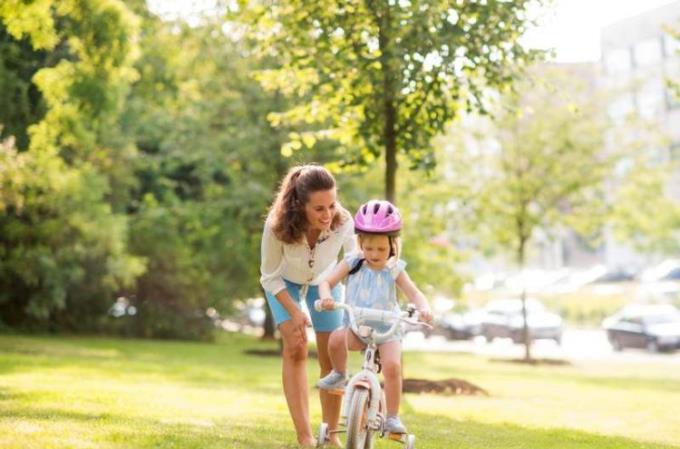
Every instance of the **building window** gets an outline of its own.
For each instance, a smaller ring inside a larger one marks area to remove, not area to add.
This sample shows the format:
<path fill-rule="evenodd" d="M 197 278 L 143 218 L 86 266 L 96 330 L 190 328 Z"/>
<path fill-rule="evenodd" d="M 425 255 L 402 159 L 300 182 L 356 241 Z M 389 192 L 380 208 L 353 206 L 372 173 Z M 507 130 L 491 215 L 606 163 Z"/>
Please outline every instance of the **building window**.
<path fill-rule="evenodd" d="M 661 39 L 649 39 L 640 42 L 635 45 L 633 50 L 635 65 L 641 67 L 650 66 L 659 63 L 662 59 Z"/>
<path fill-rule="evenodd" d="M 618 74 L 630 72 L 632 65 L 631 53 L 628 48 L 619 48 L 606 53 L 604 58 L 605 68 L 608 74 Z"/>

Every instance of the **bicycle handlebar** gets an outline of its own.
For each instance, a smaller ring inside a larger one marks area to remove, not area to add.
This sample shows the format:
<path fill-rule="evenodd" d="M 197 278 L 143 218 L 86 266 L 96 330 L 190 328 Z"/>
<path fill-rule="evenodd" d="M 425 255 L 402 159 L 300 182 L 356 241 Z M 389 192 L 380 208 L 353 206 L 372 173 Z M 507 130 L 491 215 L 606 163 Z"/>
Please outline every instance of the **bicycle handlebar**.
<path fill-rule="evenodd" d="M 419 311 L 408 312 L 400 311 L 398 312 L 350 306 L 343 303 L 334 302 L 331 310 L 340 309 L 344 309 L 348 313 L 350 324 L 353 331 L 358 334 L 358 330 L 357 321 L 364 322 L 369 320 L 376 321 L 380 321 L 386 323 L 393 322 L 392 326 L 384 333 L 374 332 L 373 336 L 375 340 L 385 340 L 392 336 L 403 322 L 413 325 L 419 325 L 430 328 L 433 327 L 429 324 L 418 320 L 419 316 Z M 319 312 L 324 310 L 321 305 L 321 300 L 314 301 L 314 309 Z"/>

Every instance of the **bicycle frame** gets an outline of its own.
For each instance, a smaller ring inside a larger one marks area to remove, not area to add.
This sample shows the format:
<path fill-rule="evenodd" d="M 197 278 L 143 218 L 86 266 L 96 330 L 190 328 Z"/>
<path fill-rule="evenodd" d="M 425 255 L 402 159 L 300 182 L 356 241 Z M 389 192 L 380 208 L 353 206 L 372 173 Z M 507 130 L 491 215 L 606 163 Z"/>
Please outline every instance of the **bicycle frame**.
<path fill-rule="evenodd" d="M 354 308 L 345 304 L 337 304 L 335 308 L 342 308 L 348 311 L 352 331 L 363 338 L 368 340 L 364 353 L 362 369 L 350 379 L 345 388 L 341 419 L 346 424 L 352 396 L 356 388 L 363 388 L 369 390 L 370 398 L 367 419 L 369 428 L 373 430 L 381 430 L 384 417 L 379 413 L 381 404 L 383 404 L 382 390 L 378 377 L 378 367 L 375 361 L 378 345 L 393 336 L 400 327 L 403 319 L 409 312 L 397 313 L 389 311 L 383 311 L 372 309 Z M 369 320 L 386 322 L 393 321 L 392 326 L 388 331 L 382 334 L 367 326 L 357 326 L 357 318 L 361 321 Z"/>
<path fill-rule="evenodd" d="M 381 431 L 381 437 L 385 435 L 383 429 L 385 405 L 384 396 L 378 377 L 378 365 L 375 360 L 379 344 L 385 342 L 401 328 L 402 323 L 417 324 L 428 326 L 426 323 L 418 322 L 418 315 L 413 305 L 409 305 L 407 312 L 386 311 L 355 307 L 340 303 L 335 303 L 333 308 L 340 308 L 347 311 L 351 330 L 363 340 L 367 341 L 363 361 L 362 369 L 350 379 L 345 388 L 341 416 L 341 422 L 348 430 L 348 448 L 356 438 L 363 439 L 354 433 L 358 416 L 349 417 L 350 413 L 356 413 L 356 410 L 350 411 L 355 401 L 354 395 L 363 390 L 368 391 L 369 397 L 365 420 L 366 440 L 363 447 L 372 448 L 373 431 Z M 408 449 L 413 449 L 415 445 L 415 436 L 407 434 L 390 434 L 390 439 L 404 443 Z M 391 323 L 389 330 L 383 333 L 376 332 L 373 328 L 363 325 L 358 327 L 357 322 L 361 323 L 368 320 L 381 322 L 387 324 Z M 323 439 L 327 428 L 325 423 L 322 423 L 319 439 Z M 321 301 L 316 301 L 314 306 L 317 311 L 321 311 Z M 357 405 L 361 403 L 361 396 L 357 396 Z"/>

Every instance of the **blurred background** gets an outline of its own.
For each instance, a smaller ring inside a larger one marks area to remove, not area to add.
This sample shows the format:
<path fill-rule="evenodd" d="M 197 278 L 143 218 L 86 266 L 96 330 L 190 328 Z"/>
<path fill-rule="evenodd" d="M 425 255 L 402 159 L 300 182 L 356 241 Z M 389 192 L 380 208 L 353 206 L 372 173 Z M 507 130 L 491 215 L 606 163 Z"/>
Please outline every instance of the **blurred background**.
<path fill-rule="evenodd" d="M 680 169 L 677 164 L 680 147 L 680 1 L 530 1 L 499 5 L 398 2 L 400 18 L 378 12 L 376 23 L 367 22 L 366 10 L 351 3 L 312 4 L 221 1 L 91 1 L 74 2 L 3 2 L 0 11 L 0 181 L 0 328 L 6 331 L 105 334 L 146 337 L 209 340 L 225 330 L 275 337 L 259 286 L 259 241 L 264 217 L 280 178 L 294 163 L 322 163 L 337 176 L 341 203 L 351 211 L 368 198 L 383 197 L 396 201 L 405 215 L 404 252 L 412 276 L 434 304 L 438 324 L 430 336 L 444 350 L 479 351 L 500 339 L 503 352 L 524 341 L 525 321 L 529 339 L 547 340 L 556 356 L 603 355 L 633 347 L 675 358 L 671 351 L 680 345 Z"/>

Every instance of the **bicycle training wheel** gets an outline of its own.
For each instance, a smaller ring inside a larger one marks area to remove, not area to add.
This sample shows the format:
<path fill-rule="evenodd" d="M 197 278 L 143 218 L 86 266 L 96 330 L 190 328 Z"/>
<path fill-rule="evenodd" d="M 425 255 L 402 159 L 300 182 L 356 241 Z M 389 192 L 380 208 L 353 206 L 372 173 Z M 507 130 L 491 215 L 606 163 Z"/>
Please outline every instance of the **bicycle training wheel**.
<path fill-rule="evenodd" d="M 329 438 L 329 433 L 328 424 L 323 422 L 322 422 L 319 427 L 319 431 L 317 439 L 317 447 L 319 448 L 324 447 Z"/>

